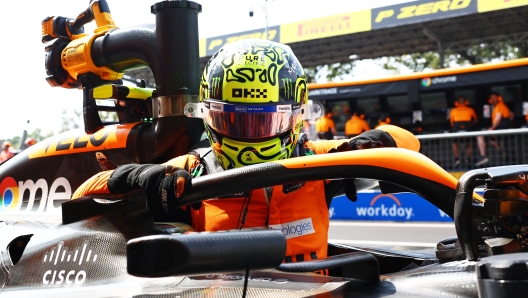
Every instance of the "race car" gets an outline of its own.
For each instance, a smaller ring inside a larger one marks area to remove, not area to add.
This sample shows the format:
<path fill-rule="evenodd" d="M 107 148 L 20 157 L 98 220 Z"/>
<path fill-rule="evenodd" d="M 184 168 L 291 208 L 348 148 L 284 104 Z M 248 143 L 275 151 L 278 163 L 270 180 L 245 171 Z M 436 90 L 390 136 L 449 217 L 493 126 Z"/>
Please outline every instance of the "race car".
<path fill-rule="evenodd" d="M 182 223 L 168 222 L 153 222 L 152 216 L 146 208 L 143 191 L 139 190 L 124 195 L 88 196 L 62 204 L 61 214 L 47 215 L 2 213 L 0 241 L 2 296 L 88 296 L 93 297 L 150 295 L 155 296 L 242 296 L 305 297 L 327 293 L 333 297 L 397 297 L 401 296 L 432 297 L 507 297 L 525 288 L 528 257 L 526 250 L 526 216 L 528 209 L 528 166 L 513 166 L 470 171 L 453 185 L 446 173 L 425 157 L 409 150 L 394 148 L 380 148 L 386 166 L 368 165 L 376 150 L 367 150 L 333 154 L 331 164 L 321 166 L 328 156 L 313 156 L 256 165 L 194 179 L 192 192 L 181 204 L 189 204 L 209 198 L 269 185 L 327 178 L 366 178 L 392 182 L 417 193 L 432 202 L 445 202 L 438 207 L 454 217 L 458 236 L 440 241 L 436 250 L 415 250 L 411 248 L 385 249 L 350 246 L 329 243 L 329 258 L 293 263 L 282 263 L 285 251 L 285 238 L 281 230 L 238 231 L 210 233 L 192 233 L 192 228 Z M 483 183 L 487 184 L 482 203 L 474 197 L 473 189 Z M 411 171 L 398 168 L 397 159 L 414 163 Z M 330 275 L 318 275 L 315 271 L 327 269 Z M 416 176 L 419 171 L 436 179 Z M 254 175 L 273 178 L 253 180 Z"/>
<path fill-rule="evenodd" d="M 353 297 L 397 297 L 401 296 L 430 297 L 510 297 L 528 287 L 527 253 L 528 165 L 482 169 L 469 172 L 458 181 L 422 154 L 399 148 L 382 148 L 304 157 L 255 165 L 193 179 L 193 191 L 178 203 L 183 206 L 236 192 L 276 185 L 323 179 L 367 179 L 383 185 L 386 192 L 410 191 L 418 194 L 454 219 L 458 236 L 440 240 L 436 249 L 418 249 L 410 247 L 372 248 L 329 243 L 329 258 L 295 263 L 284 263 L 285 237 L 281 231 L 229 231 L 213 233 L 194 233 L 191 227 L 181 223 L 156 221 L 146 207 L 144 193 L 140 190 L 121 195 L 93 195 L 70 201 L 72 192 L 87 179 L 97 173 L 127 163 L 157 163 L 182 154 L 199 141 L 203 130 L 202 123 L 185 117 L 182 104 L 196 100 L 199 69 L 197 19 L 201 6 L 191 1 L 165 1 L 154 4 L 151 10 L 156 16 L 156 27 L 116 28 L 106 1 L 91 1 L 89 7 L 75 19 L 52 17 L 43 21 L 43 39 L 46 43 L 47 80 L 53 86 L 83 89 L 84 130 L 69 131 L 40 142 L 0 165 L 0 297 L 20 296 L 59 297 L 84 296 L 96 297 L 135 296 L 308 297 L 312 296 Z M 124 71 L 149 65 L 156 81 L 156 89 L 124 86 L 121 80 Z M 118 123 L 102 121 L 100 111 L 116 112 Z M 85 34 L 82 26 L 93 19 L 98 27 L 94 34 Z M 484 197 L 474 194 L 474 188 L 485 184 Z M 177 18 L 188 26 L 174 28 L 171 22 Z M 108 98 L 116 104 L 112 107 L 97 103 Z M 328 270 L 328 276 L 316 273 Z"/>

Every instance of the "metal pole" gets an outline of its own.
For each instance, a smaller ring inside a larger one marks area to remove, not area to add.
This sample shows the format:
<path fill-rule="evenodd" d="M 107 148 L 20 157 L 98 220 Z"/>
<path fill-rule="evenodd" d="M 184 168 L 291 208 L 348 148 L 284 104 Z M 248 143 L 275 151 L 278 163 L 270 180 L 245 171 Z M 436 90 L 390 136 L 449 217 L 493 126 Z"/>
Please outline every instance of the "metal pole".
<path fill-rule="evenodd" d="M 445 68 L 445 61 L 444 63 L 445 58 L 444 49 L 441 41 L 437 41 L 438 46 L 439 50 L 439 54 L 440 62 L 439 60 L 440 68 Z"/>

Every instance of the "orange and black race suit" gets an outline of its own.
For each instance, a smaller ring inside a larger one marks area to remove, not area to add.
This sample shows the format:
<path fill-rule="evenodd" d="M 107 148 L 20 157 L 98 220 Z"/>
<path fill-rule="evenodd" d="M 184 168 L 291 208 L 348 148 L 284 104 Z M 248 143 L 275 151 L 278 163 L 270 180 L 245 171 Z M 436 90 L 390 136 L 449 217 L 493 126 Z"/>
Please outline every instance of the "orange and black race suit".
<path fill-rule="evenodd" d="M 249 191 L 230 195 L 225 197 L 206 200 L 198 210 L 191 208 L 186 209 L 190 214 L 192 226 L 198 231 L 210 231 L 231 230 L 244 228 L 280 229 L 287 239 L 286 263 L 312 259 L 323 258 L 327 256 L 327 247 L 329 218 L 327 201 L 336 194 L 325 187 L 330 183 L 326 181 L 314 181 L 295 184 L 283 185 Z M 215 159 L 205 157 L 214 155 L 210 149 L 204 153 L 198 150 L 189 154 L 172 159 L 164 164 L 185 169 L 194 176 L 199 176 L 204 168 L 207 173 L 222 171 Z M 73 199 L 90 194 L 105 194 L 110 193 L 107 182 L 114 171 L 105 171 L 94 176 L 81 185 L 74 194 Z M 299 156 L 328 153 L 349 140 L 309 141 L 305 138 L 300 139 L 297 149 Z M 389 134 L 393 142 L 391 146 L 408 148 L 415 151 L 419 151 L 419 142 L 409 131 L 393 126 L 385 126 L 380 129 Z"/>

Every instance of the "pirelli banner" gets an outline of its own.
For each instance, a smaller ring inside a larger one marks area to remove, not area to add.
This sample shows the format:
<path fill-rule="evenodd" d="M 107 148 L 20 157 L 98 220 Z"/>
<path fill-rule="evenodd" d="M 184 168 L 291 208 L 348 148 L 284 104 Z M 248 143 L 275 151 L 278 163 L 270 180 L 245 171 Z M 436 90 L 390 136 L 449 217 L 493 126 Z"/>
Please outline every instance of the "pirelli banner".
<path fill-rule="evenodd" d="M 435 20 L 455 17 L 523 6 L 528 4 L 528 0 L 421 0 L 378 8 L 352 12 L 321 18 L 313 19 L 270 27 L 268 31 L 268 39 L 286 44 L 324 38 L 398 26 Z M 215 37 L 200 40 L 200 57 L 211 56 L 222 46 L 231 42 L 242 39 L 265 39 L 265 28 Z"/>
<path fill-rule="evenodd" d="M 528 0 L 479 0 L 478 3 L 478 13 L 498 10 L 512 8 L 520 6 L 528 5 Z"/>
<path fill-rule="evenodd" d="M 371 20 L 371 10 L 363 10 L 322 18 L 281 25 L 280 36 L 280 42 L 285 44 L 303 41 L 335 36 L 367 31 L 371 30 L 370 20 Z"/>

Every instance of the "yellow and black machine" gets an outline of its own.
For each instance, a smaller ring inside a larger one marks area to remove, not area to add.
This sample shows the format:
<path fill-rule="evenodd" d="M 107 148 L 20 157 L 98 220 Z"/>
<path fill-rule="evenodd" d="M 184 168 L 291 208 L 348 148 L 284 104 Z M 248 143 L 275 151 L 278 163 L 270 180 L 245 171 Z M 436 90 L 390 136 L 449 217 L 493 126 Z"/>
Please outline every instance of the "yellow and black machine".
<path fill-rule="evenodd" d="M 250 296 L 261 297 L 446 297 L 513 297 L 528 287 L 528 165 L 483 169 L 469 172 L 458 181 L 425 156 L 402 148 L 382 148 L 303 157 L 253 165 L 193 179 L 192 192 L 178 203 L 183 206 L 233 193 L 276 185 L 326 179 L 366 179 L 391 183 L 386 192 L 413 191 L 454 219 L 458 237 L 440 240 L 436 249 L 418 250 L 411 248 L 370 248 L 329 243 L 329 258 L 295 263 L 284 263 L 285 237 L 280 230 L 248 231 L 187 234 L 187 226 L 172 222 L 156 222 L 146 208 L 143 191 L 138 190 L 122 195 L 93 195 L 70 201 L 72 192 L 88 178 L 99 172 L 129 163 L 158 163 L 183 154 L 200 141 L 203 131 L 202 122 L 184 116 L 184 104 L 196 102 L 199 89 L 198 18 L 202 5 L 186 0 L 161 1 L 152 5 L 151 11 L 155 16 L 155 26 L 119 29 L 113 20 L 106 0 L 92 0 L 88 8 L 76 18 L 50 17 L 42 22 L 47 80 L 51 86 L 82 89 L 84 129 L 65 132 L 36 144 L 0 165 L 0 297 L 28 296 L 79 297 L 137 296 L 218 297 Z M 151 68 L 156 84 L 155 89 L 122 85 L 124 72 L 143 67 Z M 95 20 L 97 27 L 93 33 L 84 32 L 83 25 Z M 118 117 L 109 122 L 101 118 L 101 112 L 114 112 Z M 473 195 L 474 188 L 485 184 L 484 197 Z M 327 277 L 312 272 L 329 269 Z"/>
<path fill-rule="evenodd" d="M 8 178 L 16 183 L 30 179 L 35 182 L 42 179 L 50 186 L 59 177 L 64 177 L 67 190 L 74 190 L 84 181 L 102 169 L 95 152 L 100 152 L 114 164 L 163 162 L 173 157 L 186 153 L 187 149 L 199 141 L 204 129 L 200 120 L 184 117 L 183 110 L 185 103 L 197 100 L 200 74 L 198 48 L 198 14 L 201 10 L 200 4 L 188 1 L 172 1 L 160 2 L 152 6 L 156 24 L 150 27 L 118 28 L 112 18 L 108 3 L 104 1 L 90 1 L 89 7 L 76 18 L 58 16 L 45 18 L 42 22 L 42 40 L 45 45 L 46 80 L 52 87 L 82 89 L 82 99 L 84 130 L 69 131 L 40 142 L 2 165 L 0 180 Z M 156 89 L 145 88 L 144 84 L 137 87 L 123 85 L 122 76 L 127 71 L 145 67 L 151 68 L 156 84 Z M 84 32 L 84 25 L 94 20 L 96 24 L 95 32 Z M 108 122 L 100 116 L 105 112 L 117 116 Z M 186 26 L 175 26 L 175 19 L 181 24 Z M 66 191 L 63 197 L 67 197 L 70 191 Z"/>

